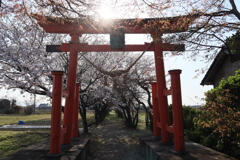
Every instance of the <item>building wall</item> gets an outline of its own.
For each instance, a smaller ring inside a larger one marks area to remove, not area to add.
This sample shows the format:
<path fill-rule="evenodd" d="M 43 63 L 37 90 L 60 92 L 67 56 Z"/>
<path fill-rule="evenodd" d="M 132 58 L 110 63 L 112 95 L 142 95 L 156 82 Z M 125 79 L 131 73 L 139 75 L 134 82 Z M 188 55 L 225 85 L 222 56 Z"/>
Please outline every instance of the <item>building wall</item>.
<path fill-rule="evenodd" d="M 235 75 L 235 71 L 239 69 L 240 69 L 240 61 L 237 61 L 233 63 L 230 62 L 230 57 L 228 56 L 223 63 L 222 67 L 221 68 L 216 74 L 214 80 L 214 88 L 220 85 L 219 84 L 219 83 L 223 77 L 224 78 L 226 79 L 230 76 L 231 76 Z"/>

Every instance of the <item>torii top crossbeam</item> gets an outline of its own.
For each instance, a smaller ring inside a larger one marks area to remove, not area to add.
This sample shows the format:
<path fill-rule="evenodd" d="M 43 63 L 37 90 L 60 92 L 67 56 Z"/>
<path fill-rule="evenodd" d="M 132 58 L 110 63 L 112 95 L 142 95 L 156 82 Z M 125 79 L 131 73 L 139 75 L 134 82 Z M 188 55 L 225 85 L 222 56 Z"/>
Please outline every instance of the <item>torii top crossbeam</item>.
<path fill-rule="evenodd" d="M 47 33 L 55 33 L 66 34 L 70 33 L 81 34 L 110 34 L 114 30 L 118 29 L 123 28 L 126 34 L 142 34 L 146 33 L 157 34 L 169 33 L 182 32 L 186 31 L 188 28 L 196 18 L 196 16 L 184 16 L 165 18 L 158 18 L 136 19 L 120 19 L 104 20 L 100 22 L 97 22 L 90 19 L 85 18 L 77 19 L 69 19 L 57 17 L 48 17 L 40 15 L 32 15 L 44 29 Z"/>

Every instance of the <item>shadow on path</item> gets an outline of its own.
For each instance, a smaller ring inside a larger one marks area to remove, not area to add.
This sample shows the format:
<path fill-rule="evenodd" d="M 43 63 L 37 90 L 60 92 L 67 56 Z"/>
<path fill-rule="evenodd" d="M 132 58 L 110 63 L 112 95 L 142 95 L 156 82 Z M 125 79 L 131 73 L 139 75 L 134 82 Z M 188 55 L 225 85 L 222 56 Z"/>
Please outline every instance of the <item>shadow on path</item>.
<path fill-rule="evenodd" d="M 124 126 L 124 120 L 117 117 L 114 113 L 110 113 L 110 115 L 99 125 L 90 129 L 91 136 L 90 137 L 90 156 L 88 156 L 87 160 L 144 160 L 144 156 L 143 158 L 140 151 L 139 139 L 139 136 L 149 134 L 151 134 L 150 131 L 142 131 L 133 129 L 129 129 Z"/>

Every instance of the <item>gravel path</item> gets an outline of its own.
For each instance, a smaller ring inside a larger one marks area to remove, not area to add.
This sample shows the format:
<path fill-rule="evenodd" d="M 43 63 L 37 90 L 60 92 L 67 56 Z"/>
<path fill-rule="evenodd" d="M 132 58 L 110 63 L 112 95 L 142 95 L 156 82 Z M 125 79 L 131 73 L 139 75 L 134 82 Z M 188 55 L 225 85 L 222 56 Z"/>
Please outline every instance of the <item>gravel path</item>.
<path fill-rule="evenodd" d="M 139 140 L 139 136 L 148 134 L 152 134 L 148 131 L 142 131 L 133 129 L 129 129 L 124 126 L 124 121 L 123 120 L 116 117 L 115 118 L 115 114 L 111 113 L 110 114 L 107 119 L 106 119 L 99 125 L 90 129 L 90 156 L 88 156 L 87 160 L 144 160 L 140 150 Z"/>

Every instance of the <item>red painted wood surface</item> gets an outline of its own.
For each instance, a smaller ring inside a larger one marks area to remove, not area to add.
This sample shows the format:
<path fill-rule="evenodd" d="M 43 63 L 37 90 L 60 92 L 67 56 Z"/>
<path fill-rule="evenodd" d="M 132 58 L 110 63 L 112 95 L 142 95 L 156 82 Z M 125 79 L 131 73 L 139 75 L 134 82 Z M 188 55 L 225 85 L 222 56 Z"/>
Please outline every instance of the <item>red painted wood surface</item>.
<path fill-rule="evenodd" d="M 167 96 L 164 95 L 164 90 L 166 90 L 166 86 L 165 73 L 163 55 L 163 48 L 157 44 L 154 44 L 155 49 L 154 51 L 155 63 L 156 71 L 157 87 L 158 103 L 161 127 L 161 130 L 162 142 L 170 142 L 171 140 L 171 136 L 169 132 L 167 132 L 166 127 L 167 126 L 169 126 L 170 122 L 168 111 L 168 107 Z"/>
<path fill-rule="evenodd" d="M 152 103 L 153 107 L 153 126 L 154 136 L 158 137 L 161 136 L 161 130 L 159 126 L 158 128 L 158 123 L 160 123 L 159 107 L 158 103 L 157 88 L 157 83 L 151 83 L 152 89 L 152 101 L 153 105 Z"/>
<path fill-rule="evenodd" d="M 185 151 L 185 147 L 184 130 L 183 113 L 182 106 L 181 89 L 180 78 L 181 70 L 170 70 L 169 73 L 171 77 L 171 81 L 172 99 L 172 105 L 173 115 L 174 133 L 174 147 L 176 151 Z"/>
<path fill-rule="evenodd" d="M 61 71 L 53 71 L 52 73 L 53 77 L 53 82 L 52 97 L 52 101 L 51 120 L 51 125 L 50 144 L 50 150 L 49 154 L 60 154 L 61 135 L 61 120 L 62 106 L 61 101 L 62 103 L 62 77 L 64 73 Z"/>
<path fill-rule="evenodd" d="M 75 95 L 74 99 L 73 118 L 72 116 L 73 125 L 72 138 L 78 138 L 78 128 L 79 130 L 78 125 L 78 121 L 79 115 L 78 117 L 79 113 L 79 92 L 80 84 L 78 83 L 76 84 Z"/>
<path fill-rule="evenodd" d="M 155 49 L 153 45 L 149 46 L 150 44 L 151 43 L 146 43 L 142 45 L 125 45 L 125 48 L 121 49 L 114 49 L 110 48 L 110 45 L 89 45 L 86 43 L 78 43 L 78 45 L 76 45 L 75 49 L 82 52 L 116 52 L 133 51 L 131 52 L 143 51 L 147 48 L 149 49 L 146 51 L 154 51 Z M 177 51 L 178 51 L 178 48 L 184 48 L 184 45 L 174 45 L 167 43 L 162 43 L 161 46 L 162 50 L 167 51 L 172 51 L 170 50 Z M 55 48 L 58 50 L 60 51 L 54 51 L 57 52 L 69 52 L 72 44 L 66 43 L 64 43 Z M 50 44 L 49 46 L 51 46 Z"/>
<path fill-rule="evenodd" d="M 72 47 L 70 48 L 69 61 L 68 69 L 67 86 L 67 90 L 69 93 L 68 97 L 66 97 L 64 113 L 64 126 L 67 130 L 66 134 L 64 134 L 63 140 L 63 144 L 69 144 L 71 143 L 72 131 L 72 122 L 73 110 L 75 94 L 76 78 L 77 67 L 78 57 L 78 52 Z M 71 42 L 77 42 L 72 44 L 75 48 L 77 45 L 78 40 L 79 42 L 79 35 L 75 34 L 71 34 Z"/>
<path fill-rule="evenodd" d="M 101 22 L 97 22 L 90 19 L 85 18 L 81 19 L 68 19 L 57 17 L 47 17 L 40 15 L 33 15 L 34 18 L 37 19 L 39 24 L 43 27 L 46 32 L 51 33 L 68 34 L 72 32 L 79 34 L 110 34 L 112 31 L 112 29 L 116 29 L 123 28 L 126 34 L 137 34 L 157 32 L 161 33 L 168 33 L 183 32 L 187 30 L 189 25 L 198 17 L 194 16 L 184 16 L 164 18 L 158 18 L 136 19 L 113 19 L 108 21 L 106 20 Z"/>
<path fill-rule="evenodd" d="M 76 47 L 77 50 L 83 52 L 106 52 L 123 51 L 143 51 L 148 47 L 150 43 L 146 43 L 143 45 L 126 45 L 124 49 L 112 49 L 111 50 L 110 45 L 89 45 L 86 43 L 79 43 Z M 56 48 L 64 52 L 69 52 L 71 47 L 72 46 L 68 43 L 63 43 L 60 47 Z M 154 47 L 153 46 L 149 46 L 151 47 L 147 50 L 150 51 L 154 51 Z"/>

